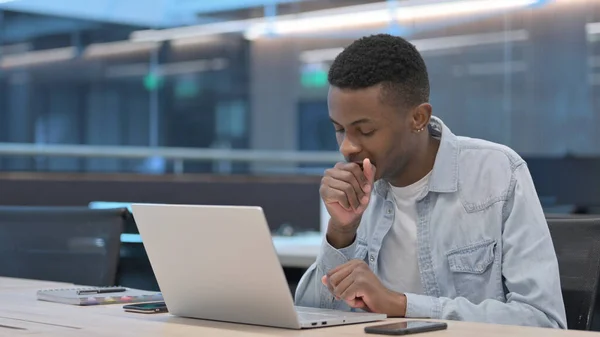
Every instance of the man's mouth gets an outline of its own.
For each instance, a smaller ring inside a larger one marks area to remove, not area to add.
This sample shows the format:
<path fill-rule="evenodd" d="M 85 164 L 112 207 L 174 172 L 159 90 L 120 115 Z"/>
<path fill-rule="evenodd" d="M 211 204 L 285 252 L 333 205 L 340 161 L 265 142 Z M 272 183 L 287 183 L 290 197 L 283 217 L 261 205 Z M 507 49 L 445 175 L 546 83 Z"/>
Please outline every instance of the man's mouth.
<path fill-rule="evenodd" d="M 362 160 L 350 160 L 347 162 L 351 162 L 356 164 L 362 169 L 360 170 L 364 170 L 364 159 Z M 371 159 L 370 161 L 371 165 L 375 166 L 375 164 Z"/>

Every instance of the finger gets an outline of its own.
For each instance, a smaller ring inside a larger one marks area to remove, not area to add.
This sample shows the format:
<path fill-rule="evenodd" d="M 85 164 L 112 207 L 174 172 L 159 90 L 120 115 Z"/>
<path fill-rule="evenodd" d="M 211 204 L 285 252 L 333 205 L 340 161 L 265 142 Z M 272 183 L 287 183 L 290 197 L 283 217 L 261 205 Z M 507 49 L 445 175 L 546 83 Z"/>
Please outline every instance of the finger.
<path fill-rule="evenodd" d="M 360 186 L 363 192 L 367 193 L 366 189 L 369 184 L 367 177 L 363 171 L 363 167 L 360 166 L 364 163 L 349 162 L 347 163 L 340 163 L 336 164 L 336 168 L 338 168 L 342 170 L 349 171 L 353 174 Z"/>
<path fill-rule="evenodd" d="M 374 182 L 376 170 L 375 166 L 370 162 L 370 159 L 366 158 L 363 162 L 363 169 L 364 175 L 365 175 L 368 182 L 368 185 L 371 189 L 374 183 Z"/>
<path fill-rule="evenodd" d="M 371 311 L 366 304 L 361 298 L 356 298 L 349 300 L 345 301 L 351 308 L 355 308 L 362 309 L 367 311 Z"/>
<path fill-rule="evenodd" d="M 361 204 L 357 211 L 363 212 L 367 207 L 370 201 L 371 193 L 373 189 L 375 173 L 376 168 L 370 161 L 367 157 L 363 161 L 363 171 L 366 178 L 368 182 L 365 189 L 367 193 L 362 197 L 360 201 Z"/>
<path fill-rule="evenodd" d="M 336 298 L 344 300 L 350 307 L 354 308 L 358 308 L 362 309 L 369 310 L 368 306 L 362 297 L 364 293 L 364 291 L 360 289 L 355 277 L 356 273 L 353 273 L 343 281 L 339 285 L 335 290 L 334 294 Z"/>
<path fill-rule="evenodd" d="M 367 182 L 359 166 L 355 163 L 347 163 L 345 164 L 338 164 L 336 168 L 332 169 L 327 172 L 332 178 L 350 183 L 353 187 L 353 188 L 359 199 L 365 194 L 363 187 L 368 184 L 368 179 Z M 357 175 L 359 176 L 357 179 Z"/>
<path fill-rule="evenodd" d="M 329 279 L 325 274 L 321 279 L 322 284 L 326 286 L 331 294 L 333 294 L 334 289 L 332 285 L 330 284 Z"/>
<path fill-rule="evenodd" d="M 355 268 L 354 269 L 353 265 L 349 265 L 344 268 L 343 268 L 336 272 L 328 275 L 328 282 L 333 286 L 334 290 L 338 287 L 339 287 L 341 283 L 351 275 Z M 348 286 L 347 284 L 346 287 Z"/>
<path fill-rule="evenodd" d="M 324 177 L 324 181 L 330 188 L 344 192 L 346 198 L 348 202 L 353 209 L 357 209 L 361 203 L 359 197 L 355 191 L 353 186 L 349 183 L 344 181 L 335 179 L 330 177 Z"/>
<path fill-rule="evenodd" d="M 371 311 L 361 298 L 355 298 L 353 299 L 347 300 L 345 301 L 350 307 L 355 308 L 359 308 L 364 310 Z M 325 275 L 321 278 L 321 282 L 328 287 L 331 293 L 334 294 L 334 290 L 331 287 L 330 283 L 329 283 L 327 275 Z"/>
<path fill-rule="evenodd" d="M 356 282 L 356 273 L 352 273 L 347 279 L 352 281 L 347 283 L 345 279 L 341 284 L 340 282 L 339 288 L 346 286 L 337 296 L 345 301 L 350 301 L 357 298 L 361 298 L 365 292 L 361 287 L 360 282 Z M 337 291 L 337 287 L 335 290 Z"/>
<path fill-rule="evenodd" d="M 345 267 L 340 269 L 335 273 L 334 274 L 326 275 L 326 285 L 331 294 L 335 294 L 335 289 L 339 282 L 343 280 L 344 276 L 345 275 L 349 275 L 352 271 L 352 267 L 350 267 L 346 265 L 344 265 Z"/>
<path fill-rule="evenodd" d="M 328 277 L 349 266 L 355 264 L 361 260 L 352 259 L 354 260 L 351 260 L 330 270 L 327 274 Z"/>
<path fill-rule="evenodd" d="M 326 204 L 335 203 L 339 203 L 344 209 L 348 210 L 352 210 L 352 207 L 345 192 L 343 191 L 332 188 L 324 182 L 321 188 L 321 195 L 323 200 Z M 326 177 L 322 178 L 325 182 Z"/>
<path fill-rule="evenodd" d="M 348 289 L 353 288 L 352 286 L 355 280 L 355 273 L 349 272 L 351 273 L 347 275 L 336 284 L 330 281 L 330 282 L 334 287 L 333 293 L 336 297 L 345 301 L 351 300 L 355 298 L 354 294 L 347 292 Z M 334 276 L 339 274 L 342 272 L 338 272 L 340 273 L 334 275 Z"/>

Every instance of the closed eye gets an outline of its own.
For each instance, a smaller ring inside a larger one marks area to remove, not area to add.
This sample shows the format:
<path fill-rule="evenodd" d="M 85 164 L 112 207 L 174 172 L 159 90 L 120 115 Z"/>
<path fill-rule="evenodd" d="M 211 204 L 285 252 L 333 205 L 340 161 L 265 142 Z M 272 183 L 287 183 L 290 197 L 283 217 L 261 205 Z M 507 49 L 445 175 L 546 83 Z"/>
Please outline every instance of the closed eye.
<path fill-rule="evenodd" d="M 371 130 L 373 131 L 365 132 L 361 132 L 362 135 L 368 137 L 368 136 L 372 136 L 375 132 L 377 130 Z"/>

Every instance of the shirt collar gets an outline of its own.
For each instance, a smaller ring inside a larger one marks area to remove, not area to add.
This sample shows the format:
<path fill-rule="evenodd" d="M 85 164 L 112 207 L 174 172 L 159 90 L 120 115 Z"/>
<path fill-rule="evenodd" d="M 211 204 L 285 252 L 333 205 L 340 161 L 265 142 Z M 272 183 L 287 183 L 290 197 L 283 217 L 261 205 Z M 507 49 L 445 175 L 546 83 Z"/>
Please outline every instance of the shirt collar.
<path fill-rule="evenodd" d="M 440 193 L 449 193 L 458 191 L 458 155 L 459 151 L 457 138 L 443 122 L 442 120 L 432 115 L 428 126 L 429 132 L 432 137 L 440 139 L 440 145 L 438 150 L 429 182 L 428 191 Z M 386 181 L 380 180 L 375 183 L 375 191 L 385 198 L 389 189 L 389 185 Z"/>

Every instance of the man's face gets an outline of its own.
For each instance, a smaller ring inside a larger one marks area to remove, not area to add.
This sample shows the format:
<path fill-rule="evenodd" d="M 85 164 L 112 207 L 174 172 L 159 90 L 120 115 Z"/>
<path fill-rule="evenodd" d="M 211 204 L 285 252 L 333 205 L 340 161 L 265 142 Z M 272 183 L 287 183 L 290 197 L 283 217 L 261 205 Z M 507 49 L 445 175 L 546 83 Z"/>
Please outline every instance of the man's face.
<path fill-rule="evenodd" d="M 367 157 L 376 167 L 376 179 L 383 179 L 390 180 L 398 176 L 402 173 L 414 150 L 416 138 L 413 129 L 412 117 L 410 111 L 400 111 L 400 108 L 381 101 L 380 86 L 357 90 L 342 89 L 331 86 L 329 91 L 328 98 L 329 115 L 334 125 L 336 132 L 336 136 L 340 151 L 348 162 L 361 162 Z"/>

